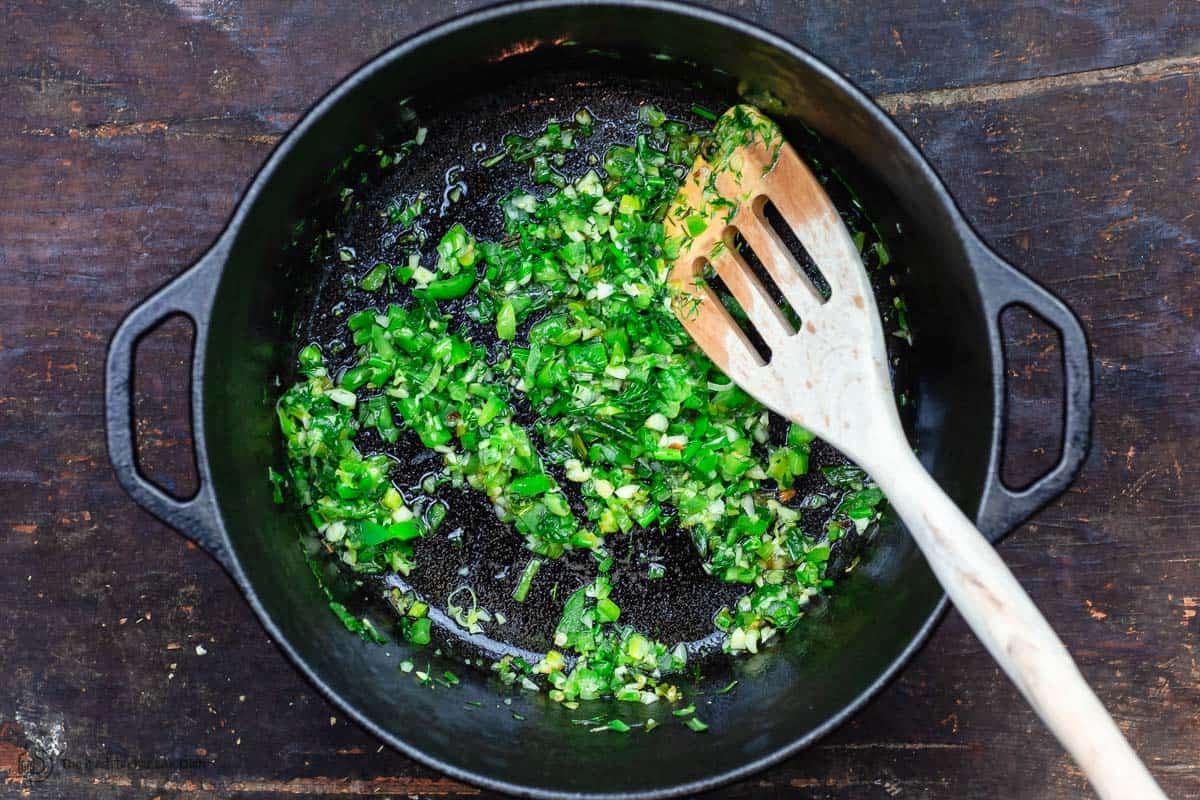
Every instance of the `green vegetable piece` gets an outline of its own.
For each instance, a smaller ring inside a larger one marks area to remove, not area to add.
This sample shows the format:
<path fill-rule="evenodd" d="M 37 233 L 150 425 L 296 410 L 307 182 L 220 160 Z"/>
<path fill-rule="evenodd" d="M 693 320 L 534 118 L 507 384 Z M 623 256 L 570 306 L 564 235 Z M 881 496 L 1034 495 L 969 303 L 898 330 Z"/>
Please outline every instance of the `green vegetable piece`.
<path fill-rule="evenodd" d="M 440 241 L 437 247 L 439 257 L 437 267 L 439 271 L 452 275 L 458 274 L 462 267 L 468 267 L 473 266 L 477 258 L 476 241 L 466 230 L 461 223 L 456 223 L 447 232 Z"/>
<path fill-rule="evenodd" d="M 514 480 L 509 487 L 514 494 L 525 497 L 530 497 L 540 495 L 550 490 L 554 485 L 553 480 L 545 474 L 533 474 Z"/>
<path fill-rule="evenodd" d="M 370 371 L 366 365 L 361 365 L 347 370 L 343 375 L 340 383 L 343 389 L 353 391 L 366 384 L 370 376 Z"/>
<path fill-rule="evenodd" d="M 347 319 L 347 327 L 352 331 L 356 332 L 368 327 L 374 323 L 375 312 L 369 309 L 356 313 Z"/>
<path fill-rule="evenodd" d="M 446 517 L 448 512 L 447 506 L 442 503 L 435 503 L 431 505 L 426 513 L 427 523 L 430 530 L 436 530 L 442 523 Z"/>
<path fill-rule="evenodd" d="M 435 280 L 429 283 L 423 291 L 424 295 L 435 300 L 453 300 L 465 296 L 476 283 L 476 277 L 474 273 L 465 271 L 453 277 Z"/>
<path fill-rule="evenodd" d="M 324 368 L 322 356 L 320 348 L 314 344 L 309 344 L 301 350 L 298 356 L 298 360 L 302 371 L 311 377 L 318 370 L 323 370 Z"/>
<path fill-rule="evenodd" d="M 588 631 L 589 627 L 585 619 L 588 603 L 586 587 L 578 590 L 571 595 L 564 606 L 563 613 L 555 632 L 555 644 L 560 647 L 570 646 L 582 634 Z"/>
<path fill-rule="evenodd" d="M 373 547 L 394 540 L 405 541 L 420 537 L 422 533 L 421 527 L 417 520 L 411 519 L 401 522 L 395 523 L 385 526 L 372 522 L 364 520 L 361 524 L 359 539 L 364 546 Z"/>
<path fill-rule="evenodd" d="M 496 320 L 496 330 L 498 338 L 508 341 L 512 341 L 515 337 L 516 327 L 516 318 L 515 309 L 513 305 L 510 301 L 506 301 L 501 307 Z"/>
<path fill-rule="evenodd" d="M 596 614 L 598 619 L 602 622 L 609 623 L 617 621 L 620 615 L 620 609 L 613 601 L 606 597 L 597 601 L 596 608 Z"/>
<path fill-rule="evenodd" d="M 329 607 L 339 619 L 347 630 L 357 634 L 365 641 L 381 644 L 385 644 L 388 640 L 378 632 L 370 621 L 364 618 L 358 618 L 349 613 L 343 604 L 331 600 Z"/>
<path fill-rule="evenodd" d="M 644 123 L 649 125 L 653 128 L 659 128 L 666 120 L 666 115 L 655 106 L 647 104 L 642 106 L 639 110 L 639 120 Z"/>
<path fill-rule="evenodd" d="M 394 201 L 388 206 L 387 215 L 390 223 L 406 227 L 411 226 L 423 212 L 424 208 L 423 204 L 424 194 L 420 194 L 415 200 L 401 205 L 400 201 Z"/>
<path fill-rule="evenodd" d="M 361 289 L 368 292 L 374 292 L 381 288 L 386 280 L 391 269 L 390 265 L 383 262 L 379 262 L 361 279 L 360 284 Z"/>
<path fill-rule="evenodd" d="M 430 644 L 431 638 L 431 620 L 427 617 L 422 617 L 411 622 L 408 629 L 408 639 L 411 643 L 422 646 Z"/>
<path fill-rule="evenodd" d="M 891 260 L 890 254 L 885 245 L 880 241 L 876 241 L 873 246 L 873 249 L 878 259 L 880 266 L 887 266 Z"/>
<path fill-rule="evenodd" d="M 272 467 L 268 464 L 268 478 L 272 484 L 273 496 L 273 501 L 277 504 L 282 504 L 284 501 L 283 488 L 286 484 L 286 479 Z"/>
<path fill-rule="evenodd" d="M 524 602 L 532 585 L 533 580 L 543 564 L 543 559 L 537 558 L 531 558 L 522 572 L 517 586 L 512 595 L 513 599 L 517 602 Z"/>
<path fill-rule="evenodd" d="M 686 722 L 687 727 L 693 731 L 698 733 L 708 731 L 709 726 L 696 717 L 690 717 Z"/>
<path fill-rule="evenodd" d="M 792 422 L 789 426 L 787 441 L 789 446 L 795 447 L 808 445 L 816 438 L 815 435 L 803 427 Z"/>

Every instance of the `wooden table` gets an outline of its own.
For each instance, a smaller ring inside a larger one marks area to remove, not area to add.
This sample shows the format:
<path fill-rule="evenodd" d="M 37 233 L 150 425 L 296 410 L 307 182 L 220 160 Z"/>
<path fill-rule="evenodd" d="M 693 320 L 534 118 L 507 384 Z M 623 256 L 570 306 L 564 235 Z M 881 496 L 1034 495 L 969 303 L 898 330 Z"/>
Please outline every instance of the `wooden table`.
<path fill-rule="evenodd" d="M 0 609 L 0 795 L 70 798 L 257 798 L 480 795 L 385 748 L 318 696 L 269 641 L 233 584 L 214 561 L 135 507 L 112 479 L 102 435 L 102 368 L 107 339 L 125 310 L 205 251 L 273 144 L 318 96 L 371 55 L 403 36 L 476 3 L 175 1 L 143 4 L 0 0 Z M 769 26 L 822 55 L 875 96 L 925 151 L 972 222 L 997 249 L 1062 296 L 1082 317 L 1094 351 L 1096 418 L 1093 452 L 1073 489 L 1004 542 L 1000 551 L 1060 632 L 1085 673 L 1173 798 L 1200 797 L 1200 525 L 1200 407 L 1195 394 L 1200 383 L 1200 5 L 1182 0 L 1043 4 L 1034 0 L 976 0 L 968 4 L 815 0 L 802 9 L 782 0 L 712 3 Z M 723 792 L 727 796 L 819 798 L 1089 797 L 1085 782 L 953 612 L 908 669 L 854 720 L 802 755 Z M 181 488 L 191 479 L 184 395 L 189 330 L 174 322 L 142 346 L 138 388 L 146 469 Z M 1056 342 L 1045 328 L 1012 319 L 1013 475 L 1031 475 L 1054 454 Z"/>

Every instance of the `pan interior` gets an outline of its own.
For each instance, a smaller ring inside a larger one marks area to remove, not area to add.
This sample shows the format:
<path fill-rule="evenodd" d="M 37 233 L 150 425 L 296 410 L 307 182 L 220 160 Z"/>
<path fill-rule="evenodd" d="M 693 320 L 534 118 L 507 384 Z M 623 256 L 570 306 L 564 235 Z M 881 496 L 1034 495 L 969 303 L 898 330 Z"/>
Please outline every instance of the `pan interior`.
<path fill-rule="evenodd" d="M 298 317 L 296 350 L 311 342 L 321 346 L 333 376 L 355 364 L 355 350 L 344 321 L 363 308 L 385 309 L 388 302 L 409 303 L 412 294 L 404 287 L 370 293 L 359 289 L 360 278 L 378 262 L 395 262 L 416 245 L 397 242 L 396 226 L 387 222 L 387 209 L 423 194 L 427 210 L 418 224 L 427 254 L 450 226 L 459 222 L 480 239 L 504 239 L 504 221 L 498 202 L 515 188 L 541 193 L 554 189 L 533 184 L 528 166 L 507 159 L 486 167 L 483 163 L 499 152 L 505 134 L 533 135 L 551 120 L 570 121 L 581 108 L 593 117 L 593 134 L 581 140 L 559 171 L 572 180 L 597 164 L 612 144 L 630 144 L 647 128 L 639 122 L 639 108 L 648 104 L 696 128 L 711 125 L 701 114 L 743 101 L 726 77 L 684 64 L 664 66 L 651 78 L 600 54 L 590 54 L 604 66 L 541 68 L 525 62 L 503 66 L 503 92 L 493 87 L 466 95 L 439 89 L 410 98 L 395 98 L 399 122 L 367 147 L 351 153 L 331 178 L 328 197 L 308 220 L 308 237 L 301 237 L 289 256 L 305 263 L 315 280 Z M 433 494 L 450 508 L 439 530 L 416 545 L 418 567 L 408 576 L 364 580 L 354 606 L 376 604 L 391 585 L 413 590 L 430 605 L 445 645 L 467 659 L 492 659 L 509 652 L 536 659 L 550 647 L 565 597 L 595 578 L 597 561 L 589 551 L 570 551 L 560 558 L 546 560 L 526 601 L 515 602 L 511 591 L 531 555 L 510 525 L 499 521 L 482 493 L 444 488 Z M 706 574 L 687 532 L 675 528 L 610 535 L 606 543 L 614 558 L 611 576 L 624 622 L 669 644 L 686 643 L 693 663 L 724 659 L 712 618 L 748 590 Z M 422 503 L 421 480 L 439 469 L 440 457 L 407 431 L 392 445 L 368 428 L 355 438 L 362 453 L 387 452 L 394 460 L 391 477 L 408 500 Z M 449 595 L 469 586 L 482 606 L 507 621 L 473 636 L 445 615 Z M 809 472 L 796 486 L 799 498 L 822 487 L 821 467 L 849 463 L 829 446 L 816 443 Z M 448 304 L 454 328 L 468 330 L 472 340 L 495 346 L 494 330 L 474 324 L 465 313 L 472 295 Z M 898 265 L 875 270 L 880 307 L 886 311 L 885 326 L 891 329 Z M 830 575 L 853 563 L 866 539 L 855 535 L 836 544 Z M 852 228 L 865 226 L 867 219 L 852 202 L 849 188 L 830 180 Z M 818 138 L 802 130 L 796 142 L 820 168 L 826 162 Z M 834 504 L 803 512 L 805 530 L 823 530 Z M 380 166 L 382 160 L 423 129 L 422 142 L 398 163 Z M 647 573 L 651 563 L 665 567 L 665 577 L 651 580 Z M 902 363 L 901 340 L 891 339 L 896 363 Z M 787 423 L 776 418 L 773 426 L 780 440 Z M 348 264 L 340 254 L 353 253 Z"/>

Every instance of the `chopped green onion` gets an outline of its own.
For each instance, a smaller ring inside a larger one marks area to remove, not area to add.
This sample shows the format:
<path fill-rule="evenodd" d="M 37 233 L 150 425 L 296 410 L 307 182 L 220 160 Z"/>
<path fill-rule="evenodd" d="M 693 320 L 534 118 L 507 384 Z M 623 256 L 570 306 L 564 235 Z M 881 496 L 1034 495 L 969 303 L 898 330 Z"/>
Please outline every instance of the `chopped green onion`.
<path fill-rule="evenodd" d="M 517 602 L 524 602 L 531 587 L 534 578 L 543 564 L 543 560 L 539 558 L 531 558 L 522 572 L 517 586 L 512 595 L 513 599 Z"/>
<path fill-rule="evenodd" d="M 515 309 L 511 302 L 506 301 L 502 306 L 497 316 L 496 325 L 496 331 L 498 338 L 510 341 L 514 339 L 516 328 L 516 322 Z"/>

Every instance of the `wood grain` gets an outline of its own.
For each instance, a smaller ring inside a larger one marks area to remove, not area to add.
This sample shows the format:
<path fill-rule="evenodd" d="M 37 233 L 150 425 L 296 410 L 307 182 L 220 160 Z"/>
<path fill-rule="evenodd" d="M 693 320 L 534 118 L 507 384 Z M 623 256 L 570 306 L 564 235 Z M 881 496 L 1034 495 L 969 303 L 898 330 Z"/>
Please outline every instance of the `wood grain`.
<path fill-rule="evenodd" d="M 469 4 L 390 3 L 286 4 L 217 0 L 111 5 L 0 0 L 0 453 L 0 601 L 0 795 L 97 798 L 478 796 L 380 745 L 320 699 L 268 641 L 237 591 L 212 560 L 132 506 L 112 479 L 102 444 L 101 372 L 105 342 L 124 310 L 204 251 L 276 138 L 332 83 L 387 44 Z M 1200 244 L 1198 134 L 1200 8 L 1181 2 L 1059 4 L 981 0 L 966 4 L 816 2 L 802 7 L 765 1 L 719 4 L 811 47 L 884 101 L 935 164 L 968 216 L 998 250 L 1058 292 L 1083 318 L 1092 344 L 1097 385 L 1095 446 L 1075 488 L 1002 544 L 1001 552 L 1075 655 L 1080 667 L 1173 798 L 1200 796 L 1200 663 L 1195 652 L 1200 598 L 1200 411 L 1194 394 L 1200 382 Z M 848 724 L 807 752 L 720 794 L 732 797 L 838 798 L 1087 797 L 1086 783 L 953 613 L 901 677 Z M 60 769 L 38 785 L 12 774 L 23 753 L 55 750 L 102 763 L 79 773 Z M 202 760 L 200 768 L 102 766 L 110 754 Z M 1058 358 L 1054 349 L 1016 337 L 1009 347 L 1035 368 Z M 156 346 L 166 362 L 185 358 L 184 336 Z M 186 454 L 186 444 L 171 432 L 160 450 Z M 1031 431 L 1039 427 L 1035 410 L 1019 411 Z"/>

